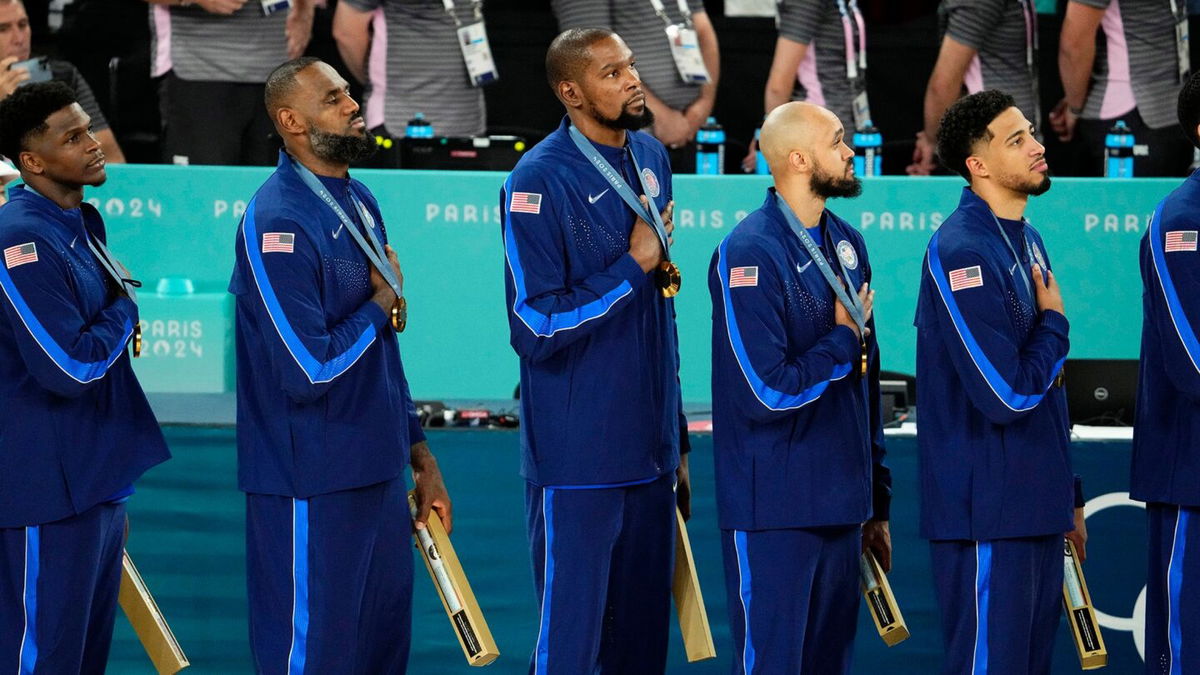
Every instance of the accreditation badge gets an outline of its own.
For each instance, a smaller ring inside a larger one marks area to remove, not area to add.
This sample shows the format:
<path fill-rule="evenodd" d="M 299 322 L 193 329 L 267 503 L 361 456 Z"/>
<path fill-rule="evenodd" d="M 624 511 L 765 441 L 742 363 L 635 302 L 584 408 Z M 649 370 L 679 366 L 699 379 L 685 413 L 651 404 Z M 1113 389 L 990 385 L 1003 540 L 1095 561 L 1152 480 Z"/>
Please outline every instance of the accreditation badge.
<path fill-rule="evenodd" d="M 671 52 L 681 79 L 688 84 L 703 85 L 711 82 L 711 78 L 703 60 L 695 29 L 684 24 L 673 24 L 666 27 L 665 31 L 670 45 Z"/>
<path fill-rule="evenodd" d="M 484 22 L 481 20 L 474 23 L 459 27 L 457 31 L 459 44 L 472 85 L 477 87 L 486 85 L 498 80 L 497 69 L 491 52 Z"/>

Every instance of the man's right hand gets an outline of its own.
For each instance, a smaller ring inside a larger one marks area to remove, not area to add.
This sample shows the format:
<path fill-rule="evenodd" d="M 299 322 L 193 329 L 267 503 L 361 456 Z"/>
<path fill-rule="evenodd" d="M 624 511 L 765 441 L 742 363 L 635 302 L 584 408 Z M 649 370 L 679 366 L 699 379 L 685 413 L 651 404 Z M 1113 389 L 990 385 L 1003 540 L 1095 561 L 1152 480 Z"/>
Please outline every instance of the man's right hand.
<path fill-rule="evenodd" d="M 840 299 L 835 302 L 835 323 L 850 328 L 858 338 L 862 339 L 861 331 Z M 872 315 L 875 291 L 869 289 L 865 282 L 858 291 L 859 302 L 863 309 L 863 318 L 864 324 L 869 321 Z"/>
<path fill-rule="evenodd" d="M 24 68 L 11 69 L 11 65 L 19 61 L 18 57 L 12 56 L 0 60 L 0 99 L 6 98 L 16 91 L 19 86 L 30 78 L 30 72 Z"/>
<path fill-rule="evenodd" d="M 212 14 L 229 15 L 241 9 L 248 0 L 196 0 L 196 4 L 206 11 Z"/>
<path fill-rule="evenodd" d="M 629 253 L 647 274 L 663 260 L 662 245 L 654 228 L 639 216 L 634 224 L 630 237 L 630 244 Z M 672 243 L 674 201 L 670 201 L 661 213 L 668 239 L 668 244 Z M 644 207 L 648 207 L 649 203 L 645 196 L 640 198 Z"/>
<path fill-rule="evenodd" d="M 370 281 L 373 292 L 371 301 L 377 304 L 390 318 L 392 307 L 396 299 L 396 294 L 389 285 L 375 266 L 370 263 Z"/>
<path fill-rule="evenodd" d="M 1034 264 L 1032 268 L 1032 275 L 1034 279 L 1036 300 L 1039 311 L 1053 310 L 1065 316 L 1065 311 L 1060 289 L 1056 279 L 1052 271 L 1046 269 L 1045 273 L 1047 280 L 1043 282 L 1043 273 L 1040 265 Z"/>

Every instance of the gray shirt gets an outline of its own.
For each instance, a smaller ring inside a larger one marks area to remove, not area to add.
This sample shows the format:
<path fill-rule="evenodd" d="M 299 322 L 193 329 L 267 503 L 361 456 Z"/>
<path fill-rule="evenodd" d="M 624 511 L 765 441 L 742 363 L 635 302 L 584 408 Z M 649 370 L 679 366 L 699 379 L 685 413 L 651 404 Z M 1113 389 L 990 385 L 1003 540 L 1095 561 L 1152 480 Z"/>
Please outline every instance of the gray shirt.
<path fill-rule="evenodd" d="M 1097 48 L 1089 90 L 1082 116 L 1086 119 L 1116 119 L 1136 108 L 1147 126 L 1157 129 L 1177 124 L 1177 97 L 1181 84 L 1178 73 L 1175 26 L 1171 0 L 1122 0 L 1118 3 L 1107 0 L 1069 0 L 1087 6 L 1105 10 L 1097 37 Z M 1175 0 L 1177 15 L 1186 19 L 1186 6 L 1183 0 Z"/>
<path fill-rule="evenodd" d="M 853 113 L 853 99 L 865 86 L 865 78 L 860 72 L 859 81 L 852 83 L 849 77 L 845 39 L 845 26 L 836 0 L 784 0 L 778 5 L 780 37 L 807 46 L 805 56 L 799 67 L 793 98 L 824 106 L 836 114 L 845 129 L 848 144 L 855 128 Z M 849 20 L 856 51 L 862 38 L 859 21 Z M 847 3 L 847 12 L 853 8 Z"/>
<path fill-rule="evenodd" d="M 195 5 L 186 7 L 158 5 L 150 5 L 152 76 L 158 77 L 172 70 L 182 80 L 248 83 L 263 83 L 274 68 L 287 60 L 286 9 L 264 16 L 259 0 L 249 0 L 238 10 L 229 16 L 212 14 Z"/>
<path fill-rule="evenodd" d="M 700 95 L 700 85 L 684 83 L 677 70 L 665 31 L 666 24 L 655 12 L 649 0 L 552 0 L 552 5 L 561 31 L 572 28 L 607 28 L 619 34 L 633 52 L 640 78 L 645 86 L 659 99 L 669 107 L 683 111 Z M 672 23 L 682 23 L 684 19 L 675 0 L 663 0 L 664 10 Z M 703 0 L 686 0 L 693 14 L 704 11 Z"/>
<path fill-rule="evenodd" d="M 422 111 L 438 136 L 477 136 L 486 133 L 486 112 L 483 90 L 471 84 L 458 42 L 457 27 L 440 0 L 340 0 L 361 11 L 379 10 L 372 21 L 373 34 L 368 56 L 366 97 L 364 115 L 369 129 L 384 124 L 392 135 L 402 136 L 408 121 L 417 113 Z M 455 0 L 455 14 L 464 26 L 474 22 L 474 4 L 469 0 Z"/>
<path fill-rule="evenodd" d="M 969 65 L 964 78 L 967 91 L 973 93 L 987 89 L 998 89 L 1013 96 L 1019 109 L 1035 125 L 1039 125 L 1040 113 L 1036 74 L 1037 63 L 1036 12 L 1032 0 L 943 0 L 939 10 L 941 22 L 946 35 L 978 52 Z"/>

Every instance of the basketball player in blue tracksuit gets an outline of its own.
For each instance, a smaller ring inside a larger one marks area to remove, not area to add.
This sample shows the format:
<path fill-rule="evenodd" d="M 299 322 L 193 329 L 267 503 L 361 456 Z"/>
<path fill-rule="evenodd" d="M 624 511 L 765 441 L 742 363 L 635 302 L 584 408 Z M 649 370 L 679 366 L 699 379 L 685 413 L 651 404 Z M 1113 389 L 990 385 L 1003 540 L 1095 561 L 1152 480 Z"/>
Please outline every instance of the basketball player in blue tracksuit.
<path fill-rule="evenodd" d="M 1040 234 L 1022 216 L 1029 196 L 1043 194 L 1049 187 L 1044 150 L 1010 96 L 993 90 L 962 98 L 942 117 L 937 148 L 943 162 L 969 180 L 957 208 L 931 238 L 924 263 L 915 322 L 918 333 L 917 365 L 922 536 L 931 540 L 932 566 L 941 613 L 946 652 L 944 673 L 1048 673 L 1060 614 L 1063 573 L 1063 537 L 1066 532 L 1083 552 L 1082 509 L 1076 509 L 1069 453 L 1069 428 L 1064 391 L 1056 382 L 1068 351 L 1068 322 Z"/>
<path fill-rule="evenodd" d="M 1200 253 L 1197 246 L 1200 216 L 1200 173 L 1194 173 L 1158 205 L 1141 244 L 1140 262 L 1143 281 L 1143 320 L 1139 386 L 1133 444 L 1131 497 L 1147 502 L 1149 549 L 1145 620 L 1145 673 L 1175 675 L 1200 671 L 1200 621 L 1195 610 L 1200 600 L 1200 345 L 1196 333 L 1200 328 Z M 1194 74 L 1180 91 L 1178 111 L 1183 132 L 1200 146 L 1200 76 Z"/>
<path fill-rule="evenodd" d="M 678 360 L 673 300 L 664 297 L 649 272 L 664 256 L 659 236 L 645 220 L 661 213 L 666 233 L 671 231 L 671 176 L 665 148 L 649 135 L 636 131 L 652 120 L 629 49 L 619 37 L 607 30 L 570 30 L 556 38 L 547 55 L 548 80 L 569 112 L 561 126 L 522 158 L 501 189 L 507 303 L 512 346 L 520 357 L 522 474 L 526 481 L 527 523 L 540 616 L 531 673 L 661 673 L 665 667 L 673 558 L 677 468 L 680 474 L 679 503 L 687 514 L 686 462 L 680 470 L 680 445 L 687 443 L 677 374 Z M 645 197 L 655 213 L 637 216 L 621 195 Z M 592 164 L 597 159 L 607 163 L 624 189 L 619 189 Z M 583 149 L 571 137 L 574 126 Z"/>
<path fill-rule="evenodd" d="M 104 156 L 90 129 L 90 120 L 64 84 L 29 84 L 0 102 L 0 152 L 16 161 L 25 183 L 10 190 L 10 202 L 0 209 L 0 307 L 0 525 L 0 672 L 19 674 L 102 673 L 106 667 L 117 602 L 126 519 L 125 504 L 143 471 L 169 458 L 163 437 L 125 351 L 140 318 L 127 290 L 125 269 L 110 278 L 99 258 L 108 238 L 99 212 L 83 200 L 83 186 L 105 182 Z"/>
<path fill-rule="evenodd" d="M 404 467 L 412 462 L 422 523 L 433 505 L 448 523 L 449 503 L 437 466 L 426 445 L 409 392 L 388 311 L 396 297 L 351 233 L 386 241 L 382 213 L 367 187 L 347 176 L 348 163 L 369 154 L 372 144 L 344 79 L 325 63 L 302 57 L 275 69 L 266 85 L 266 106 L 286 146 L 277 168 L 248 205 L 237 235 L 235 268 L 229 289 L 236 295 L 239 485 L 247 494 L 247 559 L 251 645 L 258 673 L 404 673 L 410 641 L 413 563 Z M 316 193 L 318 189 L 338 204 L 348 223 Z"/>
<path fill-rule="evenodd" d="M 889 568 L 891 551 L 887 524 L 891 481 L 886 465 L 879 405 L 879 355 L 873 328 L 871 271 L 862 234 L 824 207 L 827 197 L 855 197 L 862 189 L 852 170 L 853 151 L 845 145 L 843 127 L 834 114 L 815 105 L 793 102 L 775 109 L 763 124 L 760 144 L 776 180 L 762 207 L 750 214 L 720 243 L 709 270 L 709 285 L 713 303 L 713 418 L 717 492 L 731 631 L 734 638 L 734 673 L 848 673 L 857 620 L 859 554 L 866 543 Z M 863 331 L 821 271 L 823 265 L 849 288 L 845 300 L 862 307 Z M 814 257 L 794 228 L 805 228 L 818 257 Z"/>

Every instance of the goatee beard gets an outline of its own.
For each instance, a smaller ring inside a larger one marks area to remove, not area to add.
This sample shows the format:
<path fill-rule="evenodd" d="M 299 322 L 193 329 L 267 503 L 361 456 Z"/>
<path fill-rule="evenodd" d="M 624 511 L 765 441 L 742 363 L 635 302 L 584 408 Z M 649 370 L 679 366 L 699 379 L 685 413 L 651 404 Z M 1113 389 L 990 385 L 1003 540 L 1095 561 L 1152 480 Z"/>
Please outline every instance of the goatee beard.
<path fill-rule="evenodd" d="M 327 132 L 312 128 L 309 133 L 310 140 L 314 154 L 321 159 L 330 162 L 351 164 L 367 158 L 374 154 L 377 148 L 374 138 L 366 134 L 359 135 L 355 134 L 346 135 Z"/>
<path fill-rule="evenodd" d="M 654 123 L 654 114 L 648 106 L 644 107 L 641 114 L 637 115 L 629 111 L 626 105 L 616 118 L 606 118 L 593 108 L 592 115 L 597 122 L 610 129 L 621 131 L 635 131 L 648 127 Z"/>
<path fill-rule="evenodd" d="M 1051 183 L 1050 177 L 1047 174 L 1040 183 L 1030 186 L 1031 185 L 1022 186 L 1020 190 L 1022 193 L 1032 196 L 1039 196 L 1045 193 L 1050 189 Z"/>
<path fill-rule="evenodd" d="M 856 176 L 851 178 L 837 177 L 818 169 L 814 174 L 811 183 L 811 190 L 819 197 L 826 199 L 840 197 L 852 198 L 860 195 L 862 188 L 861 180 Z"/>

